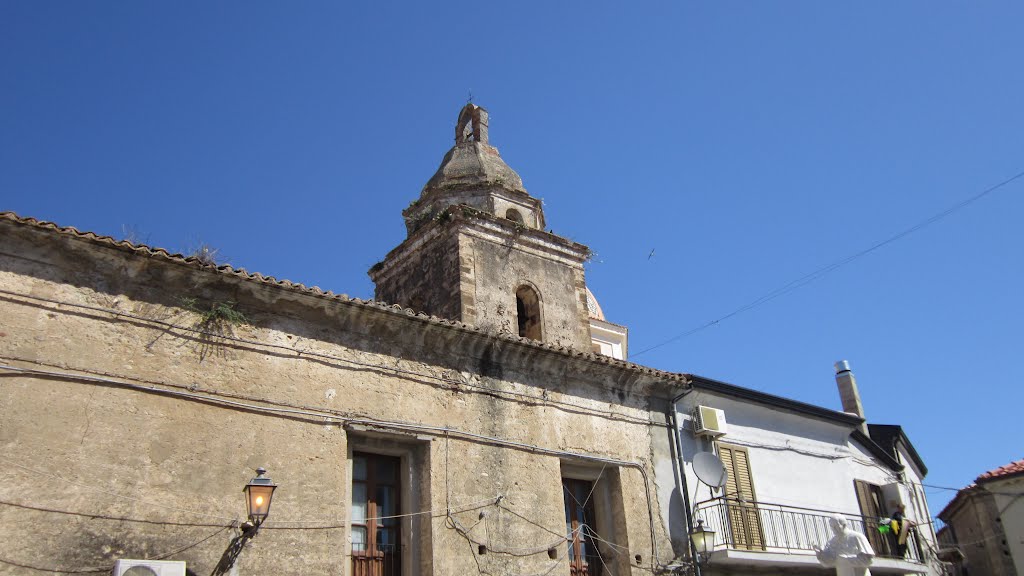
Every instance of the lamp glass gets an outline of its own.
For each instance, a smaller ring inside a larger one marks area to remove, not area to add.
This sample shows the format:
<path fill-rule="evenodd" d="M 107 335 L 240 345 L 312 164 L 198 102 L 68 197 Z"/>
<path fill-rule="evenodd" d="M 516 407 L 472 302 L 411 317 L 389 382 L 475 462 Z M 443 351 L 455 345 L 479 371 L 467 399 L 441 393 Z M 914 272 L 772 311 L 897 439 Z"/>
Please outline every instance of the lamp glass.
<path fill-rule="evenodd" d="M 266 477 L 266 470 L 262 468 L 257 468 L 257 477 L 253 478 L 244 488 L 249 519 L 258 526 L 269 514 L 273 493 L 277 486 L 270 478 Z"/>
<path fill-rule="evenodd" d="M 248 510 L 249 517 L 255 520 L 262 520 L 268 516 L 273 493 L 276 487 L 272 485 L 248 485 L 246 487 Z"/>
<path fill-rule="evenodd" d="M 714 549 L 716 532 L 703 527 L 703 521 L 698 521 L 698 525 L 691 532 L 690 536 L 695 548 L 699 554 L 705 556 Z"/>

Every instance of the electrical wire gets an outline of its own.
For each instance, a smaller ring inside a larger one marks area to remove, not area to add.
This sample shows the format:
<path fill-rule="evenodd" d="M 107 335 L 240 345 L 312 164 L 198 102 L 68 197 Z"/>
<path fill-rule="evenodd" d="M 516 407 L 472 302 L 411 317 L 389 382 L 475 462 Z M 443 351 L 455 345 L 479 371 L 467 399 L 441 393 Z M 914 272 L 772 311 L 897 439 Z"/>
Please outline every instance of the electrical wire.
<path fill-rule="evenodd" d="M 1023 177 L 1024 170 L 1014 175 L 908 228 L 851 255 L 815 270 L 773 290 L 725 315 L 635 353 L 629 355 L 630 360 L 634 358 L 716 325 L 728 319 L 759 306 L 802 287 L 823 277 L 833 271 L 915 232 L 977 201 L 991 193 Z"/>
<path fill-rule="evenodd" d="M 80 512 L 41 507 L 0 500 L 0 505 L 45 513 L 58 514 L 86 518 L 92 520 L 104 520 L 122 522 L 152 524 L 152 525 L 186 527 L 223 527 L 225 524 L 197 523 L 152 520 L 126 517 L 114 517 L 101 514 Z"/>
<path fill-rule="evenodd" d="M 247 345 L 286 351 L 301 359 L 310 359 L 314 358 L 341 362 L 370 369 L 388 371 L 397 376 L 403 376 L 413 380 L 419 378 L 431 380 L 456 389 L 463 387 L 474 389 L 482 393 L 500 397 L 504 395 L 522 398 L 537 404 L 554 406 L 569 410 L 575 410 L 611 419 L 629 421 L 640 424 L 651 425 L 655 423 L 641 418 L 608 410 L 603 410 L 550 398 L 550 395 L 536 395 L 508 390 L 499 390 L 476 384 L 467 380 L 442 377 L 406 369 L 350 359 L 330 354 L 242 338 L 236 336 L 216 333 L 189 326 L 183 326 L 164 320 L 112 309 L 58 300 L 0 289 L 0 294 L 42 302 L 108 314 L 120 318 L 124 318 L 163 326 L 168 331 L 176 330 L 193 333 L 203 337 L 234 342 Z M 4 256 L 25 259 L 18 255 L 1 252 Z"/>
<path fill-rule="evenodd" d="M 976 486 L 978 485 L 974 484 L 960 488 L 951 487 L 911 482 L 912 483 L 926 488 L 930 488 L 938 490 L 951 491 L 958 492 L 962 490 Z M 985 491 L 993 495 L 1010 496 L 1019 496 L 1024 495 L 1024 492 L 1004 492 L 985 489 Z"/>
<path fill-rule="evenodd" d="M 21 568 L 44 572 L 64 574 L 109 574 L 113 567 L 101 568 L 87 568 L 65 569 L 46 568 L 27 564 L 14 561 L 6 558 L 0 557 L 0 563 Z"/>
<path fill-rule="evenodd" d="M 551 549 L 564 544 L 571 536 L 561 536 L 555 541 L 531 547 L 516 548 L 500 547 L 493 547 L 487 543 L 478 541 L 471 536 L 468 529 L 457 519 L 449 514 L 446 519 L 446 526 L 454 530 L 464 538 L 473 544 L 479 546 L 484 546 L 488 552 L 519 557 L 526 557 L 546 553 Z"/>
<path fill-rule="evenodd" d="M 113 565 L 102 568 L 77 568 L 73 569 L 53 568 L 48 568 L 31 565 L 13 561 L 9 559 L 0 557 L 0 563 L 43 572 L 70 574 L 87 574 L 104 573 L 109 574 L 113 568 Z M 180 548 L 151 558 L 146 558 L 146 560 L 162 560 L 198 546 L 208 541 L 234 526 L 234 524 L 222 527 L 211 534 L 199 540 Z"/>
<path fill-rule="evenodd" d="M 32 469 L 4 457 L 0 455 L 0 460 L 6 464 L 40 476 L 47 477 L 80 487 L 92 492 L 108 495 L 146 505 L 156 507 L 177 511 L 192 515 L 225 520 L 230 522 L 236 520 L 236 518 L 214 515 L 203 512 L 181 508 L 155 502 L 147 501 L 129 496 L 97 488 L 95 486 L 71 480 L 50 473 Z"/>
<path fill-rule="evenodd" d="M 406 422 L 344 417 L 333 414 L 326 410 L 290 409 L 230 400 L 213 395 L 140 385 L 125 381 L 63 372 L 36 370 L 0 364 L 0 369 L 35 376 L 116 386 L 143 392 L 160 394 L 251 411 L 290 416 L 309 416 L 342 424 L 358 424 L 373 428 L 418 432 L 439 436 L 454 436 L 461 439 L 523 450 L 531 453 L 599 463 L 636 469 L 642 477 L 648 512 L 648 525 L 651 539 L 652 559 L 658 558 L 658 549 L 655 530 L 653 504 L 649 476 L 642 463 L 554 449 L 446 427 Z"/>
<path fill-rule="evenodd" d="M 222 527 L 226 524 L 210 524 L 161 521 L 123 517 L 110 517 L 99 514 L 52 509 L 0 500 L 0 505 L 4 505 L 42 512 L 63 514 L 98 519 L 171 526 L 208 527 Z M 163 505 L 107 491 L 93 489 L 89 485 L 69 480 L 53 474 L 29 468 L 0 456 L 0 460 L 9 465 L 43 476 L 55 479 L 74 485 L 141 504 L 167 508 L 182 512 L 222 519 L 227 517 L 214 516 L 190 510 Z M 505 496 L 497 496 L 457 505 L 451 508 L 426 510 L 366 519 L 371 520 L 393 519 L 423 515 L 430 515 L 440 517 L 451 511 L 458 513 L 479 509 L 482 504 L 495 504 Z M 301 524 L 330 522 L 331 520 L 280 521 L 275 519 L 262 525 L 261 529 L 296 530 L 310 530 L 348 527 L 346 523 L 332 525 L 305 527 L 292 527 L 277 526 L 277 524 Z M 229 527 L 237 523 L 237 519 L 230 519 Z"/>

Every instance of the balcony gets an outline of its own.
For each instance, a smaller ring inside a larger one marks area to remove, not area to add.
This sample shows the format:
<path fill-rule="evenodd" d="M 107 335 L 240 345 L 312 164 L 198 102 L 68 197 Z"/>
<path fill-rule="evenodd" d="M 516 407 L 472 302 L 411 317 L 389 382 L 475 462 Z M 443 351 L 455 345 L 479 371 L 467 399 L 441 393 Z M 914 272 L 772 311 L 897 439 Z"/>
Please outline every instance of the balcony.
<path fill-rule="evenodd" d="M 776 567 L 811 568 L 819 565 L 814 552 L 815 547 L 823 548 L 833 536 L 829 521 L 837 512 L 758 502 L 746 502 L 734 499 L 718 498 L 697 504 L 694 518 L 704 520 L 704 526 L 716 532 L 716 545 L 710 559 L 710 564 Z M 925 572 L 924 554 L 916 532 L 913 528 L 909 531 L 905 552 L 901 555 L 893 536 L 878 532 L 879 519 L 841 513 L 848 520 L 850 527 L 865 534 L 876 554 L 871 569 L 873 573 L 908 574 Z"/>

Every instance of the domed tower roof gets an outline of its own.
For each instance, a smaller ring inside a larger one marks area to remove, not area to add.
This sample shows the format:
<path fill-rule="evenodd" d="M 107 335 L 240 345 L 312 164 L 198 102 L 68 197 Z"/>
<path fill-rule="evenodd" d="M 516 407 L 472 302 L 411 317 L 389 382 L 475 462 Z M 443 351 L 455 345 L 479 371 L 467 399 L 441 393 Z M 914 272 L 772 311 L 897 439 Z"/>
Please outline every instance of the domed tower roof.
<path fill-rule="evenodd" d="M 403 213 L 410 234 L 432 217 L 450 206 L 461 204 L 501 217 L 509 217 L 512 210 L 526 227 L 544 229 L 544 219 L 540 201 L 528 194 L 519 175 L 501 159 L 497 148 L 489 144 L 489 117 L 485 108 L 469 103 L 460 111 L 455 130 L 455 146 L 446 153 L 438 169 L 422 189 L 420 196 Z"/>
<path fill-rule="evenodd" d="M 421 199 L 436 191 L 449 190 L 453 188 L 484 187 L 496 184 L 505 189 L 511 191 L 526 193 L 519 175 L 504 162 L 496 148 L 488 143 L 488 115 L 486 110 L 473 104 L 467 104 L 460 112 L 456 127 L 455 146 L 447 153 L 433 177 L 426 184 L 421 194 Z"/>
<path fill-rule="evenodd" d="M 591 290 L 587 287 L 586 292 L 588 313 L 590 318 L 606 321 L 603 311 L 593 294 Z"/>
<path fill-rule="evenodd" d="M 408 237 L 369 270 L 377 300 L 403 305 L 433 315 L 463 322 L 483 330 L 535 340 L 584 352 L 593 350 L 588 313 L 584 264 L 590 253 L 588 247 L 545 230 L 541 201 L 527 194 L 518 175 L 502 161 L 496 149 L 488 143 L 488 115 L 484 109 L 469 103 L 459 113 L 454 147 L 446 153 L 436 174 L 430 179 L 417 200 L 402 212 L 408 229 Z"/>

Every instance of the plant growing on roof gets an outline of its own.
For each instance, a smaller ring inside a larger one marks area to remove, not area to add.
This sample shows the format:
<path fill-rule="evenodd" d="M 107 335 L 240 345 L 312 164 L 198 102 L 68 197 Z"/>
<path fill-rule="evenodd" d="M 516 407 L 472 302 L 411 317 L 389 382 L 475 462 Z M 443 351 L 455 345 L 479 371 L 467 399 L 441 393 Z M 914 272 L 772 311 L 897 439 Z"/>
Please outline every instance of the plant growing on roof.
<path fill-rule="evenodd" d="M 217 255 L 219 250 L 211 247 L 208 245 L 202 244 L 190 253 L 189 256 L 195 258 L 203 264 L 210 265 L 217 265 Z"/>

